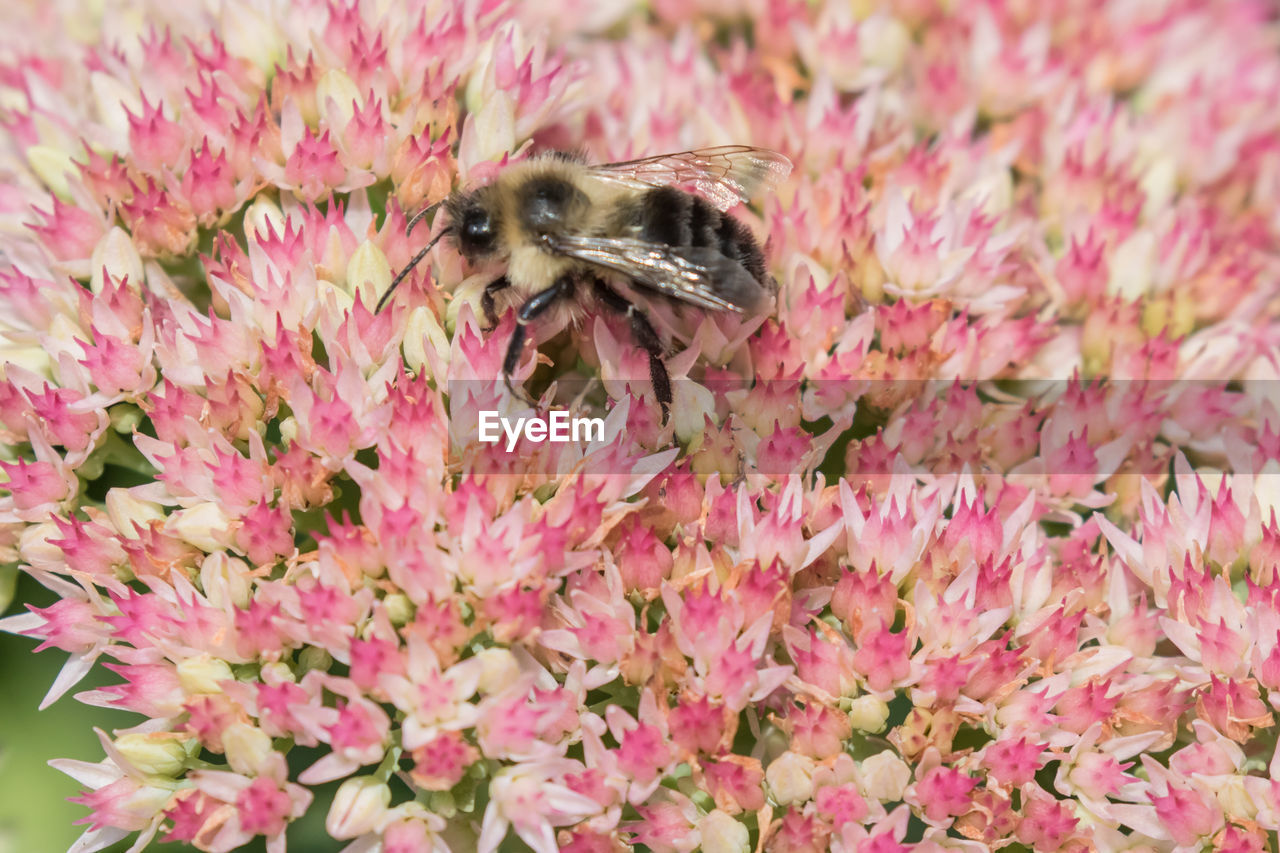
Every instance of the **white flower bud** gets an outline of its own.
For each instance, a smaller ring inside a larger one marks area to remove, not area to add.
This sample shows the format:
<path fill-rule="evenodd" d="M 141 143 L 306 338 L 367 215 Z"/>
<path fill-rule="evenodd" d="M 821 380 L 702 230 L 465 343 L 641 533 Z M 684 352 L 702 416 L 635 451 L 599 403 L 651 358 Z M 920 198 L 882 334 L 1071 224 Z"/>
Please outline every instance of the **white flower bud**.
<path fill-rule="evenodd" d="M 516 148 L 515 107 L 511 95 L 504 91 L 498 90 L 487 94 L 480 109 L 465 119 L 460 141 L 458 158 L 459 166 L 468 168 L 486 161 L 496 161 Z"/>
<path fill-rule="evenodd" d="M 13 87 L 5 87 L 0 92 L 0 110 L 11 111 L 24 110 L 28 105 L 28 101 L 25 93 Z"/>
<path fill-rule="evenodd" d="M 57 525 L 52 520 L 28 526 L 23 530 L 19 542 L 19 556 L 22 561 L 36 567 L 42 567 L 61 562 L 64 556 L 61 548 L 50 543 L 50 538 L 61 539 L 62 535 Z"/>
<path fill-rule="evenodd" d="M 973 201 L 981 205 L 981 212 L 990 217 L 1000 217 L 1012 207 L 1014 194 L 1012 174 L 1008 168 L 996 166 L 987 170 L 963 191 L 962 197 Z"/>
<path fill-rule="evenodd" d="M 1280 463 L 1273 459 L 1268 459 L 1260 468 L 1254 482 L 1253 497 L 1257 504 L 1261 519 L 1269 519 L 1273 511 L 1280 517 Z"/>
<path fill-rule="evenodd" d="M 483 292 L 491 277 L 486 274 L 477 274 L 465 278 L 452 287 L 452 297 L 445 306 L 444 327 L 452 334 L 456 333 L 459 327 L 459 320 L 463 307 L 469 307 L 472 315 L 483 323 L 487 322 L 483 310 Z"/>
<path fill-rule="evenodd" d="M 354 298 L 348 292 L 329 280 L 319 279 L 317 283 L 317 296 L 320 302 L 327 306 L 332 316 L 340 316 L 350 311 L 354 305 Z"/>
<path fill-rule="evenodd" d="M 1226 473 L 1219 469 L 1207 466 L 1200 466 L 1195 469 L 1195 473 L 1201 480 L 1209 493 L 1210 497 L 1216 500 L 1223 486 L 1227 482 Z"/>
<path fill-rule="evenodd" d="M 261 773 L 273 751 L 271 738 L 259 728 L 242 722 L 231 723 L 224 729 L 221 736 L 227 761 L 233 770 L 244 775 L 253 776 Z"/>
<path fill-rule="evenodd" d="M 320 250 L 316 265 L 316 276 L 318 280 L 328 281 L 336 286 L 349 290 L 347 279 L 348 266 L 351 256 L 344 245 L 342 233 L 337 229 L 330 229 Z"/>
<path fill-rule="evenodd" d="M 710 812 L 699 821 L 702 853 L 746 853 L 750 852 L 749 833 L 747 827 L 741 822 L 723 811 L 717 809 Z"/>
<path fill-rule="evenodd" d="M 258 4 L 250 2 L 229 2 L 222 5 L 222 25 L 218 30 L 230 55 L 247 59 L 263 72 L 269 72 L 284 58 L 285 50 L 282 30 L 260 10 Z"/>
<path fill-rule="evenodd" d="M 226 547 L 230 520 L 220 505 L 214 502 L 204 502 L 173 513 L 166 522 L 166 529 L 181 539 L 207 553 L 217 552 Z"/>
<path fill-rule="evenodd" d="M 286 219 L 280 208 L 272 200 L 260 194 L 246 211 L 244 219 L 246 235 L 265 239 L 271 229 L 278 235 L 283 233 L 286 223 Z"/>
<path fill-rule="evenodd" d="M 45 378 L 52 378 L 54 362 L 49 352 L 42 347 L 31 346 L 25 347 L 14 346 L 0 348 L 0 378 L 5 378 L 7 367 L 14 366 L 20 367 Z"/>
<path fill-rule="evenodd" d="M 66 352 L 72 354 L 77 360 L 84 354 L 84 348 L 80 346 L 82 342 L 86 344 L 91 343 L 89 334 L 79 327 L 76 321 L 64 314 L 59 314 L 54 317 L 49 326 L 45 342 L 47 348 L 52 359 L 56 360 L 59 354 Z"/>
<path fill-rule="evenodd" d="M 128 488 L 116 487 L 109 490 L 105 498 L 105 503 L 108 515 L 117 532 L 127 538 L 137 538 L 138 534 L 134 525 L 145 528 L 154 520 L 161 520 L 165 518 L 163 509 L 159 504 L 135 498 Z"/>
<path fill-rule="evenodd" d="M 817 765 L 813 758 L 797 753 L 789 751 L 782 754 L 769 765 L 765 773 L 765 778 L 776 802 L 780 805 L 806 802 L 813 796 L 813 786 L 812 777 Z"/>
<path fill-rule="evenodd" d="M 348 292 L 359 295 L 366 308 L 373 308 L 391 283 L 392 276 L 391 269 L 383 251 L 371 241 L 367 240 L 358 246 L 351 256 L 346 268 L 346 288 Z"/>
<path fill-rule="evenodd" d="M 326 831 L 335 839 L 343 840 L 357 837 L 376 828 L 387 813 L 391 795 L 390 787 L 371 776 L 349 778 L 340 787 L 335 796 L 325 822 Z"/>
<path fill-rule="evenodd" d="M 1153 286 L 1153 271 L 1157 266 L 1158 245 L 1156 235 L 1149 228 L 1139 228 L 1120 244 L 1112 254 L 1107 289 L 1108 294 L 1118 296 L 1126 300 L 1134 301 L 1148 294 Z"/>
<path fill-rule="evenodd" d="M 130 126 L 129 113 L 142 116 L 142 108 L 138 89 L 127 85 L 120 79 L 107 71 L 95 71 L 90 74 L 91 102 L 95 106 L 101 123 L 108 137 L 104 141 L 108 148 L 120 151 L 128 150 Z"/>
<path fill-rule="evenodd" d="M 906 26 L 897 19 L 888 15 L 872 15 L 860 23 L 857 32 L 859 47 L 859 54 L 866 65 L 892 72 L 901 67 L 911 42 L 911 36 Z"/>
<path fill-rule="evenodd" d="M 104 285 L 104 272 L 116 280 L 127 280 L 130 287 L 136 291 L 140 291 L 144 280 L 143 264 L 141 258 L 128 233 L 122 227 L 116 226 L 108 231 L 95 246 L 91 256 L 91 273 L 90 288 L 93 293 L 100 293 Z"/>
<path fill-rule="evenodd" d="M 481 73 L 474 73 L 469 76 L 464 92 L 464 102 L 467 112 L 472 113 L 478 112 L 487 94 L 485 89 L 492 86 L 492 75 L 488 73 L 493 60 L 493 42 L 481 47 L 474 60 L 474 68 L 481 69 Z M 518 50 L 515 55 L 521 55 Z"/>
<path fill-rule="evenodd" d="M 61 149 L 43 145 L 36 145 L 27 149 L 28 164 L 36 175 L 55 195 L 64 200 L 70 199 L 69 176 L 78 176 L 78 171 L 70 155 Z"/>
<path fill-rule="evenodd" d="M 184 769 L 189 755 L 188 747 L 192 739 L 167 732 L 155 733 L 131 733 L 122 735 L 115 740 L 114 746 L 138 771 L 149 776 L 176 778 Z"/>
<path fill-rule="evenodd" d="M 866 694 L 853 700 L 849 710 L 849 718 L 853 728 L 860 731 L 872 733 L 882 731 L 889 715 L 889 707 L 884 701 L 871 694 Z"/>
<path fill-rule="evenodd" d="M 181 660 L 176 668 L 179 681 L 184 691 L 190 694 L 214 694 L 223 691 L 219 683 L 235 678 L 227 661 L 206 654 Z"/>
<path fill-rule="evenodd" d="M 864 785 L 862 792 L 863 796 L 883 802 L 900 801 L 911 778 L 911 769 L 897 754 L 890 750 L 886 750 L 861 762 L 860 769 Z"/>
<path fill-rule="evenodd" d="M 241 609 L 247 608 L 251 602 L 252 584 L 249 578 L 249 567 L 243 560 L 231 557 L 222 550 L 207 555 L 201 563 L 199 577 L 202 590 L 213 606 L 223 608 L 229 603 Z"/>
<path fill-rule="evenodd" d="M 684 445 L 695 439 L 701 444 L 706 424 L 705 418 L 710 415 L 715 422 L 715 398 L 709 390 L 696 382 L 682 381 L 674 384 L 671 411 L 675 436 Z M 689 445 L 689 452 L 696 451 L 697 447 Z"/>
<path fill-rule="evenodd" d="M 297 678 L 289 665 L 279 661 L 271 661 L 262 665 L 260 672 L 263 683 L 274 686 L 285 682 L 296 683 Z"/>
<path fill-rule="evenodd" d="M 1234 817 L 1252 820 L 1257 816 L 1259 810 L 1257 805 L 1246 789 L 1244 776 L 1230 775 L 1212 780 L 1209 784 L 1217 800 L 1225 813 Z"/>
<path fill-rule="evenodd" d="M 402 593 L 394 593 L 386 596 L 383 601 L 386 612 L 392 624 L 398 626 L 405 625 L 413 619 L 415 611 L 414 605 L 409 597 Z"/>
<path fill-rule="evenodd" d="M 479 693 L 486 694 L 500 692 L 519 678 L 520 668 L 515 656 L 506 648 L 489 648 L 481 651 L 474 657 L 482 663 L 478 683 Z"/>
<path fill-rule="evenodd" d="M 1177 192 L 1179 179 L 1177 159 L 1171 154 L 1166 152 L 1155 156 L 1140 178 L 1139 185 L 1145 196 L 1143 208 L 1144 218 L 1152 217 L 1158 212 L 1166 209 Z"/>
<path fill-rule="evenodd" d="M 335 120 L 330 126 L 337 132 L 341 132 L 351 120 L 354 115 L 356 104 L 363 101 L 359 90 L 354 82 L 344 71 L 334 68 L 324 73 L 316 85 L 316 97 L 322 115 Z M 326 102 L 333 101 L 332 107 Z"/>
<path fill-rule="evenodd" d="M 429 307 L 420 305 L 412 309 L 407 320 L 403 341 L 403 347 L 406 364 L 417 373 L 430 369 L 426 348 L 430 346 L 434 352 L 437 363 L 443 366 L 448 364 L 450 353 L 450 342 L 434 313 Z"/>

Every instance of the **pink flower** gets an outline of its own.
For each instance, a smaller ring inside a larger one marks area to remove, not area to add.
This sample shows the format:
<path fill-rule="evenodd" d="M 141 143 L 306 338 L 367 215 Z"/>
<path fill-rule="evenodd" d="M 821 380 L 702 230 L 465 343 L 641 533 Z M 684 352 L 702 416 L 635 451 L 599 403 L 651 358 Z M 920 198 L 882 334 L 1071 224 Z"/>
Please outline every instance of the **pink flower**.
<path fill-rule="evenodd" d="M 1075 829 L 1078 822 L 1069 805 L 1046 795 L 1035 795 L 1030 798 L 1023 811 L 1023 817 L 1016 831 L 1017 838 L 1023 844 L 1055 849 L 1059 848 Z"/>
<path fill-rule="evenodd" d="M 88 259 L 92 253 L 93 249 L 104 235 L 106 230 L 101 220 L 88 211 L 54 197 L 51 202 L 51 211 L 35 210 L 45 222 L 41 225 L 29 224 L 33 232 L 37 234 L 52 256 L 59 261 L 76 261 Z"/>
<path fill-rule="evenodd" d="M 595 812 L 599 807 L 595 801 L 553 780 L 571 768 L 572 762 L 562 760 L 524 768 L 502 771 L 492 783 L 490 804 L 486 810 L 477 849 L 481 851 L 495 851 L 509 824 L 526 844 L 539 853 L 551 853 L 557 849 L 553 827 L 574 823 Z"/>
<path fill-rule="evenodd" d="M 842 744 L 850 734 L 850 722 L 848 716 L 818 703 L 811 703 L 801 706 L 793 706 L 788 709 L 787 714 L 780 722 L 783 729 L 790 736 L 792 748 L 798 752 L 820 760 L 833 756 L 841 752 Z"/>
<path fill-rule="evenodd" d="M 258 777 L 237 798 L 236 805 L 240 812 L 241 827 L 249 834 L 272 836 L 281 833 L 285 827 L 286 819 L 292 812 L 293 803 L 288 794 L 280 789 L 267 777 Z"/>
<path fill-rule="evenodd" d="M 631 829 L 631 843 L 644 845 L 650 849 L 664 853 L 690 853 L 698 847 L 700 840 L 696 830 L 696 807 L 685 797 L 676 792 L 665 793 L 662 798 L 651 804 L 637 808 L 641 818 Z"/>
<path fill-rule="evenodd" d="M 626 589 L 656 590 L 670 574 L 672 563 L 671 553 L 654 535 L 651 531 L 642 526 L 634 518 L 624 525 L 623 539 L 619 548 L 619 568 Z"/>
<path fill-rule="evenodd" d="M 1165 829 L 1179 845 L 1191 845 L 1198 839 L 1211 835 L 1222 822 L 1221 811 L 1212 800 L 1195 790 L 1170 786 L 1166 795 L 1152 797 L 1156 815 Z"/>
<path fill-rule="evenodd" d="M 856 670 L 853 664 L 854 652 L 847 641 L 823 623 L 819 623 L 820 627 L 805 632 L 788 625 L 783 631 L 791 658 L 795 661 L 797 676 L 805 682 L 821 689 L 831 696 L 844 695 L 853 691 L 856 683 L 854 675 Z"/>
<path fill-rule="evenodd" d="M 911 672 L 908 657 L 911 645 L 909 637 L 904 633 L 893 633 L 884 627 L 863 632 L 851 662 L 858 672 L 865 675 L 868 686 L 875 691 L 884 691 Z"/>
<path fill-rule="evenodd" d="M 770 849 L 785 853 L 817 853 L 827 848 L 828 828 L 816 815 L 803 814 L 794 810 L 786 813 L 770 837 Z"/>
<path fill-rule="evenodd" d="M 1216 676 L 1211 678 L 1210 685 L 1197 695 L 1196 705 L 1199 715 L 1210 722 L 1222 733 L 1239 742 L 1248 742 L 1252 735 L 1252 727 L 1268 728 L 1274 724 L 1273 715 L 1258 694 L 1257 683 L 1252 679 L 1241 681 L 1221 681 Z"/>
<path fill-rule="evenodd" d="M 730 755 L 719 761 L 710 761 L 703 763 L 702 770 L 705 775 L 707 790 L 713 797 L 717 806 L 730 813 L 736 813 L 740 811 L 753 812 L 765 805 L 765 796 L 761 786 L 764 779 L 764 771 L 758 760 Z"/>
<path fill-rule="evenodd" d="M 1044 746 L 1024 736 L 1016 739 L 1001 740 L 987 747 L 984 754 L 983 764 L 988 768 L 994 780 L 1002 784 L 1018 787 L 1032 781 L 1035 774 L 1045 762 L 1043 756 Z"/>
<path fill-rule="evenodd" d="M 928 820 L 935 822 L 945 821 L 948 817 L 961 814 L 968 809 L 970 792 L 977 786 L 979 781 L 957 770 L 941 767 L 935 767 L 927 772 L 914 784 L 915 791 L 914 795 Z"/>
<path fill-rule="evenodd" d="M 690 694 L 682 697 L 680 702 L 667 714 L 667 725 L 673 742 L 687 752 L 715 754 L 725 746 L 725 742 L 733 732 L 731 718 L 726 707 L 705 696 L 699 697 Z"/>

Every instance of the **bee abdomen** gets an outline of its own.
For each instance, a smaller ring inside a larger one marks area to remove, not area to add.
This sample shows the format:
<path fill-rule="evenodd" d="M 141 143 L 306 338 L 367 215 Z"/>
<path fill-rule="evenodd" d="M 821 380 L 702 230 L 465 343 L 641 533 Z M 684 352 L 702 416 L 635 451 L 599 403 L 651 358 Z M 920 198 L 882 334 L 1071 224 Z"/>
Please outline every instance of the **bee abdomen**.
<path fill-rule="evenodd" d="M 683 247 L 714 248 L 725 256 L 740 263 L 755 280 L 763 284 L 766 274 L 763 253 L 749 229 L 731 216 L 724 215 L 705 199 L 671 187 L 660 187 L 646 192 L 642 198 L 636 214 L 640 239 L 650 242 Z"/>
<path fill-rule="evenodd" d="M 756 281 L 765 284 L 767 275 L 764 255 L 753 234 L 743 223 L 729 216 L 723 216 L 718 233 L 722 253 L 738 261 Z"/>

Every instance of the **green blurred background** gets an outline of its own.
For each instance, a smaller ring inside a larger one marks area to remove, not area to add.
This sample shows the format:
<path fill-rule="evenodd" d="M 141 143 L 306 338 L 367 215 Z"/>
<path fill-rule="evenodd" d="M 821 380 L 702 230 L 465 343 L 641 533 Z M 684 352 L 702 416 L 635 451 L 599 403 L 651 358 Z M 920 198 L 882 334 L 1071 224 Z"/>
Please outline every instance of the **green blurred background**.
<path fill-rule="evenodd" d="M 86 706 L 76 701 L 71 694 L 121 681 L 98 665 L 83 682 L 44 711 L 36 710 L 68 656 L 56 648 L 33 655 L 37 640 L 0 632 L 0 853 L 58 853 L 66 850 L 86 827 L 73 822 L 86 816 L 88 809 L 67 799 L 80 794 L 80 784 L 46 764 L 53 758 L 70 758 L 93 762 L 103 759 L 102 747 L 92 729 L 96 726 L 108 731 L 137 724 L 142 718 L 134 714 Z M 56 600 L 52 593 L 20 573 L 14 601 L 4 615 L 25 612 L 25 603 L 43 607 Z M 152 849 L 177 851 L 181 846 L 155 844 Z M 110 848 L 113 852 L 128 850 L 128 842 Z"/>
<path fill-rule="evenodd" d="M 71 758 L 95 763 L 104 757 L 93 727 L 110 731 L 138 724 L 143 719 L 136 714 L 87 706 L 75 701 L 74 693 L 120 682 L 121 678 L 98 666 L 70 692 L 44 711 L 36 710 L 68 655 L 55 648 L 33 655 L 37 640 L 0 632 L 0 853 L 64 853 L 86 827 L 73 822 L 86 816 L 88 809 L 67 799 L 80 794 L 80 784 L 46 764 L 53 758 Z M 322 825 L 336 783 L 321 790 L 307 816 L 288 830 L 289 849 L 320 853 L 340 850 L 346 844 L 329 839 Z M 24 574 L 19 574 L 13 602 L 3 615 L 25 612 L 25 605 L 48 606 L 56 597 Z M 188 845 L 152 843 L 146 850 L 169 853 L 192 850 Z M 124 853 L 132 842 L 130 838 L 109 848 L 110 853 Z M 265 845 L 260 840 L 241 849 L 245 851 L 262 851 Z"/>

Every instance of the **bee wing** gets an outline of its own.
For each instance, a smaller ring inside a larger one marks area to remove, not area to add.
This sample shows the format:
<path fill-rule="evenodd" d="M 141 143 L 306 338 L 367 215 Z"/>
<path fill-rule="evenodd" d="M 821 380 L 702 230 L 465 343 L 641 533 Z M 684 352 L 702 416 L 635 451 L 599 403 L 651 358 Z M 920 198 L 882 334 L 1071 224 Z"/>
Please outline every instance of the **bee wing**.
<path fill-rule="evenodd" d="M 641 286 L 681 301 L 709 309 L 748 313 L 756 309 L 766 294 L 765 288 L 738 262 L 714 249 L 703 247 L 679 247 L 628 238 L 615 238 L 578 235 L 565 235 L 546 238 L 553 251 L 620 274 Z"/>
<path fill-rule="evenodd" d="M 593 166 L 588 169 L 598 179 L 624 184 L 653 187 L 672 185 L 690 185 L 722 211 L 749 199 L 758 188 L 774 185 L 787 177 L 793 168 L 788 158 L 774 151 L 743 145 L 728 145 Z"/>

